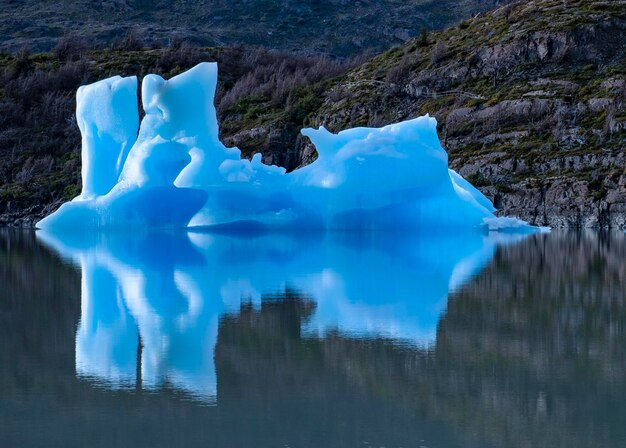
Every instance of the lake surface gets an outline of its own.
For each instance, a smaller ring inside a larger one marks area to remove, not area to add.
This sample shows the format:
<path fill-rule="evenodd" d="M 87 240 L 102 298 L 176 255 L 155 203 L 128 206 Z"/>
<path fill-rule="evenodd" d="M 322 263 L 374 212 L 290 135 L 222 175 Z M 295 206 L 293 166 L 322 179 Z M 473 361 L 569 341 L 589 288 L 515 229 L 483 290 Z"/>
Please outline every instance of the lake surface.
<path fill-rule="evenodd" d="M 54 235 L 0 229 L 0 448 L 57 447 L 508 447 L 626 447 L 626 234 L 553 232 L 537 235 L 357 235 L 346 233 L 302 236 L 147 233 L 124 235 Z"/>

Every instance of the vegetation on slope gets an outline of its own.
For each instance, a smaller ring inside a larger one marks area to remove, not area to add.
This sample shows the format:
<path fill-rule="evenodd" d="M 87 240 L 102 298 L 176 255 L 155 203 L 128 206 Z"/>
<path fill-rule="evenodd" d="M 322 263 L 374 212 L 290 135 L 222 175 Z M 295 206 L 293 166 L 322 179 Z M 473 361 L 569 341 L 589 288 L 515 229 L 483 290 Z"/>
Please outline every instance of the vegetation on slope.
<path fill-rule="evenodd" d="M 272 122 L 286 133 L 295 135 L 307 115 L 321 105 L 321 100 L 311 96 L 309 86 L 326 82 L 358 63 L 358 59 L 334 60 L 321 56 L 302 56 L 237 46 L 224 48 L 198 48 L 179 42 L 165 49 L 141 50 L 141 44 L 129 39 L 122 48 L 94 51 L 88 51 L 73 39 L 65 39 L 50 53 L 31 54 L 25 51 L 16 56 L 0 55 L 0 214 L 4 213 L 4 222 L 11 222 L 22 216 L 29 216 L 29 222 L 48 213 L 60 203 L 76 196 L 80 191 L 80 135 L 75 118 L 75 92 L 78 86 L 118 74 L 143 76 L 149 73 L 156 73 L 169 78 L 203 61 L 219 61 L 220 75 L 216 103 L 224 140 L 237 130 L 253 128 L 260 115 L 272 114 Z M 276 152 L 265 161 L 290 166 L 289 154 Z M 257 141 L 252 139 L 241 146 L 246 157 L 262 149 Z"/>
<path fill-rule="evenodd" d="M 324 93 L 320 108 L 308 117 L 307 124 L 325 126 L 334 131 L 356 126 L 379 126 L 429 113 L 438 119 L 441 139 L 450 156 L 451 165 L 484 191 L 505 214 L 517 215 L 534 223 L 559 227 L 602 226 L 624 227 L 626 223 L 626 179 L 624 175 L 626 126 L 626 4 L 623 0 L 609 2 L 596 0 L 537 0 L 508 5 L 436 33 L 424 33 L 401 46 L 387 51 L 335 81 Z M 292 142 L 301 163 L 308 163 L 315 158 L 314 148 L 300 137 L 292 134 Z M 257 117 L 256 133 L 269 136 L 275 131 L 272 113 Z M 248 135 L 245 129 L 229 140 L 235 144 L 245 141 Z M 286 151 L 279 145 L 268 145 L 275 151 Z"/>
<path fill-rule="evenodd" d="M 145 44 L 136 34 L 130 33 L 112 49 L 87 51 L 83 41 L 68 36 L 60 41 L 52 53 L 0 56 L 1 77 L 0 90 L 0 210 L 8 223 L 20 216 L 47 213 L 47 205 L 73 196 L 79 189 L 79 135 L 73 119 L 75 87 L 113 74 L 142 75 L 153 72 L 170 77 L 203 60 L 216 60 L 221 64 L 217 102 L 222 138 L 227 145 L 240 147 L 246 157 L 262 151 L 265 162 L 281 165 L 292 170 L 315 159 L 315 150 L 298 132 L 301 127 L 323 125 L 334 131 L 354 126 L 378 126 L 428 113 L 438 118 L 441 141 L 449 153 L 451 165 L 486 193 L 505 214 L 516 215 L 537 224 L 557 226 L 626 226 L 626 187 L 624 143 L 626 135 L 626 0 L 536 0 L 504 6 L 437 33 L 426 32 L 368 61 L 331 59 L 317 56 L 299 56 L 243 47 L 199 48 L 175 41 L 168 49 L 142 49 Z"/>

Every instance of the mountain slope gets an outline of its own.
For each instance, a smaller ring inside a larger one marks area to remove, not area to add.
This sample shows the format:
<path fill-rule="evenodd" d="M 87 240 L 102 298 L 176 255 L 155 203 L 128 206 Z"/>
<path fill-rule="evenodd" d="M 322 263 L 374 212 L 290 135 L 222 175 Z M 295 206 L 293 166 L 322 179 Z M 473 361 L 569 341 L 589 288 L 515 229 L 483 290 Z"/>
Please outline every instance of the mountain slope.
<path fill-rule="evenodd" d="M 626 179 L 624 175 L 626 143 L 626 2 L 536 0 L 502 8 L 432 36 L 427 40 L 414 40 L 377 58 L 350 74 L 330 91 L 312 122 L 337 129 L 360 124 L 378 125 L 429 113 L 439 119 L 441 140 L 449 153 L 451 164 L 486 192 L 505 214 L 517 215 L 534 223 L 559 227 L 625 225 L 626 221 Z"/>
<path fill-rule="evenodd" d="M 131 50 L 65 51 L 53 53 L 0 57 L 0 222 L 30 222 L 53 209 L 60 200 L 69 198 L 80 189 L 80 136 L 73 120 L 74 94 L 78 85 L 116 74 L 141 76 L 153 72 L 169 77 L 206 59 L 221 63 L 217 102 L 221 136 L 226 144 L 240 146 L 245 157 L 262 151 L 265 161 L 294 169 L 315 159 L 315 150 L 298 132 L 301 127 L 323 125 L 336 132 L 351 126 L 378 126 L 428 113 L 438 118 L 441 141 L 449 153 L 451 165 L 488 195 L 504 214 L 518 216 L 537 224 L 558 227 L 626 227 L 626 0 L 536 0 L 502 7 L 437 33 L 421 35 L 364 63 L 289 55 L 245 48 L 198 49 L 183 45 L 159 50 Z"/>
<path fill-rule="evenodd" d="M 105 1 L 83 0 L 74 1 L 32 0 L 0 0 L 0 48 L 18 50 L 25 46 L 48 51 L 68 30 L 91 42 L 108 44 L 122 37 L 132 26 L 145 41 L 156 40 L 166 44 L 175 36 L 202 45 L 228 45 L 237 43 L 298 52 L 344 55 L 359 53 L 366 49 L 384 50 L 413 36 L 424 26 L 430 29 L 442 28 L 481 11 L 485 11 L 506 0 L 360 0 L 356 1 L 340 0 L 236 0 L 232 1 L 220 0 L 191 1 L 187 0 L 109 0 Z"/>
<path fill-rule="evenodd" d="M 324 99 L 307 120 L 308 124 L 325 126 L 334 131 L 361 125 L 378 126 L 428 113 L 438 118 L 442 143 L 449 153 L 451 165 L 484 191 L 505 214 L 518 216 L 537 224 L 559 227 L 624 227 L 626 223 L 626 178 L 624 174 L 626 142 L 626 1 L 587 1 L 535 0 L 506 6 L 443 31 L 414 39 L 377 57 L 351 72 L 320 94 Z M 301 164 L 314 158 L 314 149 L 301 137 L 294 143 Z M 271 116 L 259 119 L 254 128 L 266 126 L 270 135 L 274 125 Z M 245 130 L 227 140 L 245 146 L 248 135 Z"/>

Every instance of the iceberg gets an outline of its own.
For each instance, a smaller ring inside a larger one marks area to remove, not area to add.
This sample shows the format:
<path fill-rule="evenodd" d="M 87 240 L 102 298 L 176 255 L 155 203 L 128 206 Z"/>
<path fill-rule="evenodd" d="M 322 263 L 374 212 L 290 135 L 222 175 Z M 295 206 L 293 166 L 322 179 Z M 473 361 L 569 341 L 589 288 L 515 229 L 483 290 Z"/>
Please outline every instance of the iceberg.
<path fill-rule="evenodd" d="M 282 230 L 318 229 L 329 230 L 347 229 L 370 230 L 414 229 L 505 228 L 510 224 L 518 230 L 531 228 L 526 222 L 499 220 L 491 201 L 456 172 L 448 168 L 448 157 L 438 138 L 435 118 L 426 116 L 379 128 L 355 128 L 334 134 L 323 128 L 301 130 L 315 146 L 319 157 L 315 162 L 289 173 L 283 168 L 263 164 L 259 153 L 250 160 L 243 159 L 239 148 L 228 148 L 220 141 L 214 99 L 217 81 L 217 63 L 203 63 L 167 81 L 153 74 L 144 77 L 141 95 L 145 116 L 139 124 L 136 77 L 114 77 L 79 88 L 77 99 L 77 119 L 82 135 L 82 193 L 36 225 L 39 229 L 71 230 L 78 229 L 179 228 Z"/>

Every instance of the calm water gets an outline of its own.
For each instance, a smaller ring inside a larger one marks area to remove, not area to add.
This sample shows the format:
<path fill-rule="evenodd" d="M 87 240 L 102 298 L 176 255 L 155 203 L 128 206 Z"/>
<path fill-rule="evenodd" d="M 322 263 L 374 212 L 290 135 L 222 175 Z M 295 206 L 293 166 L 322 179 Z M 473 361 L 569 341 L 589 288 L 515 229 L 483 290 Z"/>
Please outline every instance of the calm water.
<path fill-rule="evenodd" d="M 626 447 L 626 236 L 621 233 L 558 233 L 529 236 L 374 236 L 335 234 L 304 237 L 161 234 L 60 236 L 0 230 L 0 447 L 389 447 Z"/>

